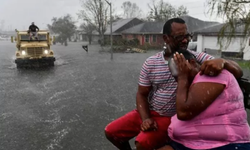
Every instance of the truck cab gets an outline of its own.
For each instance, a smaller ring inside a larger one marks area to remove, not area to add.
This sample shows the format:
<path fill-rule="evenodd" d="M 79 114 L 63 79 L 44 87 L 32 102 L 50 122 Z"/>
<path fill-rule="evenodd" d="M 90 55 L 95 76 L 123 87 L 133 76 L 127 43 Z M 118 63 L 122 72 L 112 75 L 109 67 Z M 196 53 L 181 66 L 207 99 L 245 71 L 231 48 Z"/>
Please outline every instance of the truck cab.
<path fill-rule="evenodd" d="M 51 48 L 52 43 L 54 38 L 50 37 L 50 35 L 49 31 L 45 30 L 41 30 L 37 32 L 37 35 L 38 39 L 31 37 L 28 31 L 20 31 L 16 30 L 16 35 L 15 37 L 11 37 L 11 41 L 12 43 L 16 42 L 16 47 L 17 49 L 15 55 L 15 62 L 18 68 L 26 66 L 31 66 L 36 65 L 40 66 L 43 65 L 54 66 L 54 63 L 55 59 L 53 50 Z"/>

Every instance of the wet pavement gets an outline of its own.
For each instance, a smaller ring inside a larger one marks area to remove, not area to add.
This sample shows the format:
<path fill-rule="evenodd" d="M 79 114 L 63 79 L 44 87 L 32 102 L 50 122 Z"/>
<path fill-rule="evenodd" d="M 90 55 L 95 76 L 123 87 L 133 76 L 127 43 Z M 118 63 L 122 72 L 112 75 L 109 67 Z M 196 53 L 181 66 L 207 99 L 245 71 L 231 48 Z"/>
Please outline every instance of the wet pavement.
<path fill-rule="evenodd" d="M 82 43 L 69 43 L 69 46 L 56 45 L 52 47 L 56 55 L 55 67 L 50 68 L 17 69 L 14 62 L 15 45 L 9 41 L 0 41 L 0 141 L 0 150 L 116 150 L 106 139 L 104 135 L 104 127 L 111 121 L 123 115 L 127 112 L 135 108 L 135 97 L 139 72 L 142 64 L 148 56 L 152 56 L 156 51 L 143 54 L 135 53 L 114 53 L 114 59 L 110 61 L 110 54 L 105 52 L 100 52 L 100 46 L 90 46 L 88 54 L 81 47 Z"/>

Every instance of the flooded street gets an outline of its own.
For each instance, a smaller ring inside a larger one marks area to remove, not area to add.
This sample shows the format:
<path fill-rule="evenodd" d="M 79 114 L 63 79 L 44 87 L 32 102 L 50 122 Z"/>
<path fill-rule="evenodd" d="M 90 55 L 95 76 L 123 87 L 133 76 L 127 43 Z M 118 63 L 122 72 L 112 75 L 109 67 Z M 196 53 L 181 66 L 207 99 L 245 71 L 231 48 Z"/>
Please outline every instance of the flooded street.
<path fill-rule="evenodd" d="M 52 150 L 63 149 L 106 150 L 110 150 L 114 147 L 104 138 L 104 127 L 112 120 L 135 108 L 135 93 L 137 89 L 137 82 L 139 71 L 143 62 L 150 54 L 114 54 L 114 60 L 111 62 L 109 53 L 99 53 L 100 47 L 96 46 L 90 46 L 88 53 L 83 50 L 80 43 L 69 43 L 68 47 L 57 45 L 53 46 L 56 58 L 55 67 L 50 68 L 17 69 L 14 62 L 15 44 L 6 41 L 1 42 L 0 53 L 1 51 L 0 60 L 0 119 L 1 123 L 0 130 L 0 150 Z"/>
<path fill-rule="evenodd" d="M 129 111 L 135 108 L 135 99 L 137 88 L 138 77 L 141 66 L 145 59 L 155 53 L 156 51 L 143 54 L 135 53 L 131 54 L 125 53 L 114 54 L 114 60 L 110 60 L 110 54 L 106 53 L 100 52 L 100 47 L 94 45 L 89 47 L 88 53 L 81 48 L 81 43 L 71 43 L 66 47 L 58 44 L 52 47 L 55 53 L 56 59 L 55 66 L 52 68 L 17 69 L 14 62 L 15 48 L 15 44 L 3 40 L 0 44 L 0 136 L 0 150 L 116 150 L 106 139 L 104 135 L 104 127 L 111 121 L 123 115 Z"/>

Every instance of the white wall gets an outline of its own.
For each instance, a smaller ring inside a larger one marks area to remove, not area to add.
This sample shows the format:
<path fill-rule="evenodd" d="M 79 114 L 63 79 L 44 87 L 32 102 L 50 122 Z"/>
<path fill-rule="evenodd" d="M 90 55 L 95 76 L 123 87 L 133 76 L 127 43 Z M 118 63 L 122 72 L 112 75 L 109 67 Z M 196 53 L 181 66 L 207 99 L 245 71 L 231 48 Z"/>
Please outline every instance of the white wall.
<path fill-rule="evenodd" d="M 246 43 L 246 46 L 244 50 L 244 54 L 243 59 L 246 60 L 250 60 L 250 38 L 249 38 Z"/>
<path fill-rule="evenodd" d="M 222 48 L 222 51 L 236 52 L 240 52 L 241 49 L 245 47 L 244 52 L 243 50 L 244 54 L 243 59 L 246 60 L 250 60 L 250 51 L 249 40 L 243 41 L 245 40 L 241 37 L 236 37 L 238 38 L 233 39 L 227 48 Z M 200 52 L 205 50 L 205 48 L 217 50 L 221 49 L 220 48 L 220 47 L 217 43 L 217 36 L 204 36 L 200 34 L 199 33 L 197 40 L 197 51 Z M 225 46 L 226 44 L 226 39 L 225 41 Z"/>
<path fill-rule="evenodd" d="M 197 52 L 201 52 L 204 51 L 203 44 L 203 36 L 200 34 L 198 34 L 197 39 Z"/>
<path fill-rule="evenodd" d="M 207 48 L 217 50 L 221 49 L 220 48 L 218 44 L 217 46 L 217 37 L 215 36 L 203 36 L 203 49 Z"/>
<path fill-rule="evenodd" d="M 217 36 L 204 36 L 203 41 L 204 39 L 203 46 L 205 48 L 215 49 L 219 50 L 220 49 L 220 45 L 217 42 Z M 241 43 L 243 42 L 243 38 L 239 38 L 241 37 L 237 38 L 231 41 L 231 42 L 227 48 L 225 48 L 223 47 L 222 50 L 223 51 L 236 52 L 240 52 L 241 47 L 244 47 L 240 45 L 242 44 L 244 45 L 246 44 L 244 43 L 245 44 Z M 227 46 L 225 45 L 228 43 L 226 43 L 227 41 L 223 42 L 226 44 L 224 45 L 222 46 Z"/>

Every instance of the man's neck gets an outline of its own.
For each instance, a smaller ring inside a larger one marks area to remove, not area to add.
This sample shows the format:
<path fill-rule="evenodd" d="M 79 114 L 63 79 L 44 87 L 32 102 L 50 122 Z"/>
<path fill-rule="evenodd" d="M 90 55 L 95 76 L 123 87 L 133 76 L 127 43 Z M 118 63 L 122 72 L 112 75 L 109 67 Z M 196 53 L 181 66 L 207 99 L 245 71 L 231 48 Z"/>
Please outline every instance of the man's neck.
<path fill-rule="evenodd" d="M 171 57 L 172 57 L 174 51 L 172 51 L 170 47 L 166 47 L 168 48 L 164 49 L 164 51 L 163 55 L 166 60 Z"/>

